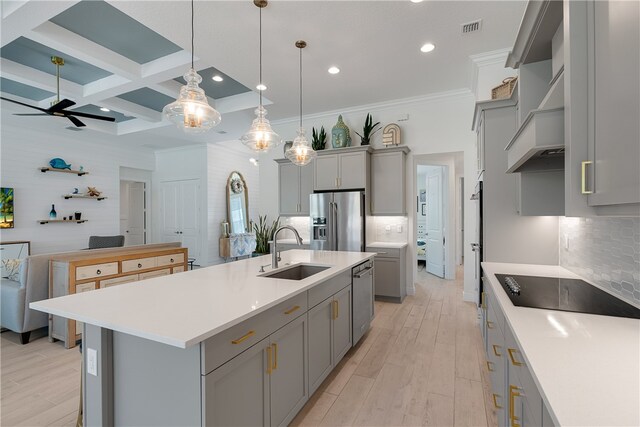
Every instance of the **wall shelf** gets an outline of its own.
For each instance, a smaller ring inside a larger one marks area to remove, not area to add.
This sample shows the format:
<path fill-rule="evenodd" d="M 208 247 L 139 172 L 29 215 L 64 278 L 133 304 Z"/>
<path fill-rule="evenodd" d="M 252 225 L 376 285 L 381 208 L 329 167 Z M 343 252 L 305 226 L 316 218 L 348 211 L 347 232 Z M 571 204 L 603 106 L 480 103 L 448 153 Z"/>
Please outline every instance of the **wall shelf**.
<path fill-rule="evenodd" d="M 77 224 L 83 223 L 89 221 L 85 219 L 79 220 L 61 220 L 57 219 L 51 220 L 53 219 L 49 219 L 47 220 L 40 220 L 36 221 L 40 224 L 55 223 L 79 223 Z"/>
<path fill-rule="evenodd" d="M 54 172 L 67 173 L 71 174 L 75 174 L 79 176 L 82 176 L 87 174 L 90 172 L 76 170 L 64 169 L 58 169 L 50 167 L 41 167 L 37 170 L 39 170 L 43 173 L 45 173 L 49 171 Z"/>
<path fill-rule="evenodd" d="M 104 196 L 92 196 L 77 194 L 67 194 L 62 196 L 65 200 L 73 198 L 90 199 L 92 199 L 100 201 L 108 198 Z"/>

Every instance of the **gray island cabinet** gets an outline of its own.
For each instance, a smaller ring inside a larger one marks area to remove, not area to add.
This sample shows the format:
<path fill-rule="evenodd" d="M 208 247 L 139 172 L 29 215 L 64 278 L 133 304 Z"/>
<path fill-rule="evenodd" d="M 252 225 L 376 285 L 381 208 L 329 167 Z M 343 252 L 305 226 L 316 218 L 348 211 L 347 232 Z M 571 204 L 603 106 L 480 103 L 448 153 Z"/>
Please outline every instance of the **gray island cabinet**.
<path fill-rule="evenodd" d="M 83 294 L 40 302 L 32 307 L 76 317 L 84 322 L 83 363 L 83 388 L 85 425 L 188 426 L 222 426 L 245 425 L 281 426 L 289 424 L 322 382 L 353 345 L 352 268 L 370 260 L 374 254 L 337 252 L 328 254 L 299 250 L 283 252 L 284 261 L 323 264 L 329 269 L 308 278 L 297 281 L 257 277 L 257 268 L 263 259 L 242 261 L 181 274 L 182 283 L 171 282 L 167 277 L 157 279 L 154 288 L 160 292 L 160 301 L 150 296 L 141 309 L 144 314 L 155 313 L 148 305 L 157 305 L 160 311 L 169 303 L 161 296 L 179 286 L 186 294 L 183 302 L 179 293 L 170 295 L 179 313 L 188 313 L 188 304 L 195 306 L 182 325 L 163 322 L 162 327 L 171 329 L 160 335 L 154 335 L 162 328 L 121 308 L 122 325 L 109 324 L 97 314 L 92 321 L 77 307 L 102 301 L 104 307 L 123 297 L 112 288 L 101 290 L 103 298 L 94 295 L 91 301 Z M 211 333 L 206 319 L 219 315 L 201 310 L 208 304 L 191 299 L 197 289 L 203 299 L 213 296 L 229 298 L 228 304 L 216 304 L 216 310 L 234 310 L 244 302 L 254 300 L 256 305 L 269 299 L 270 292 L 278 292 L 279 297 L 262 312 L 252 307 L 237 322 L 227 322 Z M 141 295 L 147 281 L 119 286 L 129 301 L 133 294 Z M 189 334 L 180 334 L 180 327 L 191 328 Z M 210 282 L 216 276 L 224 286 Z M 104 309 L 105 317 L 115 310 Z M 175 322 L 177 315 L 166 313 Z M 235 282 L 225 282 L 227 278 L 239 279 Z M 366 315 L 372 318 L 374 314 L 368 309 Z M 145 329 L 137 329 L 133 326 L 144 325 Z"/>

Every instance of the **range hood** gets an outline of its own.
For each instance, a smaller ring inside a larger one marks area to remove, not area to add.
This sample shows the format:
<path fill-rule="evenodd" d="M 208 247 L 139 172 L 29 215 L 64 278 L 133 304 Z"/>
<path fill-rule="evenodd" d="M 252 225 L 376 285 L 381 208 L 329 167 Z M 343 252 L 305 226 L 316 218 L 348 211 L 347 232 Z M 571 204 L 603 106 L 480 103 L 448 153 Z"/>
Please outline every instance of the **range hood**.
<path fill-rule="evenodd" d="M 564 108 L 554 108 L 552 109 L 544 109 L 532 110 L 511 140 L 505 148 L 507 152 L 507 173 L 536 172 L 558 170 L 564 170 Z"/>

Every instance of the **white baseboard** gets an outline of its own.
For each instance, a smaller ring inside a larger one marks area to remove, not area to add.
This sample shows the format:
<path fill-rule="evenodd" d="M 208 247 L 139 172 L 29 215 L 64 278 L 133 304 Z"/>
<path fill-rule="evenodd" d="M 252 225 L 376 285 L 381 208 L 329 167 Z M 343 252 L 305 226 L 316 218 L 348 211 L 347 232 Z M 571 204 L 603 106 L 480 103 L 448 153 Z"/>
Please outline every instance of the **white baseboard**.
<path fill-rule="evenodd" d="M 473 291 L 471 292 L 467 291 L 463 291 L 463 301 L 470 302 L 477 302 L 477 292 Z"/>

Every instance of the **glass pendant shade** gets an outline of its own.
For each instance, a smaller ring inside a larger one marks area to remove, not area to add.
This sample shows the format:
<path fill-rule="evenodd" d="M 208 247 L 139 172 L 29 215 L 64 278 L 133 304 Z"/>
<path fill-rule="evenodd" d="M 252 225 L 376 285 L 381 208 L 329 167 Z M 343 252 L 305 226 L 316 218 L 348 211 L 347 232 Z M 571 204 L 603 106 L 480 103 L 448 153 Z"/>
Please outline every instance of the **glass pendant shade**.
<path fill-rule="evenodd" d="M 202 78 L 192 67 L 183 76 L 187 84 L 181 87 L 178 99 L 174 102 L 165 106 L 162 113 L 179 128 L 181 128 L 188 133 L 198 133 L 205 132 L 220 123 L 221 119 L 220 113 L 208 104 L 204 90 L 199 87 Z"/>
<path fill-rule="evenodd" d="M 312 149 L 310 144 L 306 137 L 304 128 L 300 127 L 297 132 L 298 134 L 294 140 L 292 145 L 285 153 L 285 157 L 298 166 L 304 166 L 310 163 L 317 155 L 316 151 Z"/>
<path fill-rule="evenodd" d="M 272 130 L 269 120 L 265 117 L 267 113 L 266 109 L 261 104 L 255 111 L 256 117 L 253 121 L 251 127 L 248 132 L 241 137 L 240 141 L 253 151 L 260 152 L 267 152 L 273 147 L 278 146 L 282 141 L 279 135 Z"/>

